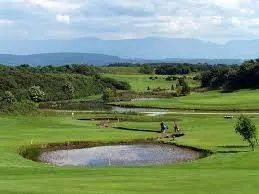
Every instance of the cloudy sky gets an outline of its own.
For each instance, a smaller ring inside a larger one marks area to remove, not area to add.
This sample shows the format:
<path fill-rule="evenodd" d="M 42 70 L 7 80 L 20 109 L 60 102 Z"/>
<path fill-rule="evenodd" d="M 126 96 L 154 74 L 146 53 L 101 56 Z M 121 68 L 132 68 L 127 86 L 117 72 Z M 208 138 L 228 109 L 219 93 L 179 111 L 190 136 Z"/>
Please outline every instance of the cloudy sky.
<path fill-rule="evenodd" d="M 140 38 L 153 36 L 197 38 L 217 42 L 222 42 L 233 39 L 252 39 L 259 38 L 259 0 L 0 0 L 0 40 L 9 39 L 13 40 L 24 39 L 70 39 L 80 37 L 96 37 L 106 39 Z"/>

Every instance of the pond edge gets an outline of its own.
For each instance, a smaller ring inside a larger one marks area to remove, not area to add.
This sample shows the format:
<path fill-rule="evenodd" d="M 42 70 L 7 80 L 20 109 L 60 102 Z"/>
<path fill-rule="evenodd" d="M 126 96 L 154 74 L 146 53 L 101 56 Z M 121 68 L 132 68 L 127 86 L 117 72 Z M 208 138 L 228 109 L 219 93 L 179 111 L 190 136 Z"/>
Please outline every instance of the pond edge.
<path fill-rule="evenodd" d="M 213 151 L 206 149 L 194 147 L 191 146 L 178 144 L 174 142 L 169 141 L 171 142 L 160 140 L 156 138 L 148 138 L 146 139 L 127 140 L 115 141 L 69 141 L 61 143 L 50 143 L 44 144 L 24 145 L 19 147 L 18 150 L 19 155 L 26 159 L 31 160 L 35 162 L 40 162 L 39 157 L 42 153 L 50 151 L 65 150 L 81 149 L 88 148 L 103 146 L 121 145 L 142 144 L 160 144 L 176 146 L 182 148 L 192 150 L 200 153 L 201 154 L 200 159 L 206 158 L 214 153 Z"/>

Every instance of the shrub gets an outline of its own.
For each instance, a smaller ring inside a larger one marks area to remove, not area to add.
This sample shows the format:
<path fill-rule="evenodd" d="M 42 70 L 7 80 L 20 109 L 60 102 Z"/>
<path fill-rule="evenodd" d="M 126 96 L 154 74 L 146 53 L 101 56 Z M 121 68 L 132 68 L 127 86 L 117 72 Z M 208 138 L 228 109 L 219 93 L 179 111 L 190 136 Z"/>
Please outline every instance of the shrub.
<path fill-rule="evenodd" d="M 15 101 L 15 96 L 11 93 L 13 92 L 8 91 L 6 91 L 0 94 L 0 112 L 8 112 L 8 111 L 10 107 Z"/>
<path fill-rule="evenodd" d="M 107 103 L 108 102 L 109 102 L 113 101 L 115 96 L 116 96 L 115 91 L 109 88 L 105 90 L 102 96 L 103 101 Z"/>
<path fill-rule="evenodd" d="M 35 102 L 39 102 L 44 101 L 45 94 L 44 91 L 41 90 L 40 86 L 33 86 L 29 88 L 29 91 L 28 89 L 30 99 Z"/>
<path fill-rule="evenodd" d="M 12 92 L 8 91 L 5 91 L 2 96 L 1 98 L 0 96 L 0 100 L 3 102 L 8 103 L 6 104 L 11 104 L 15 102 L 15 97 Z"/>
<path fill-rule="evenodd" d="M 248 142 L 250 147 L 254 150 L 255 150 L 255 146 L 257 143 L 257 138 L 256 127 L 254 123 L 248 118 L 243 115 L 241 115 L 238 119 L 238 120 L 235 127 L 235 132 L 239 134 L 243 137 L 243 140 Z"/>
<path fill-rule="evenodd" d="M 176 84 L 176 92 L 178 95 L 179 96 L 185 96 L 189 94 L 191 90 L 189 84 L 188 86 L 188 82 L 184 79 L 186 78 L 180 77 L 182 78 L 178 78 L 178 80 Z"/>
<path fill-rule="evenodd" d="M 173 77 L 171 76 L 169 76 L 164 79 L 167 81 L 173 81 Z"/>
<path fill-rule="evenodd" d="M 173 91 L 171 94 L 171 96 L 176 97 L 178 97 L 180 95 L 176 92 L 178 91 Z"/>
<path fill-rule="evenodd" d="M 194 76 L 193 79 L 195 81 L 201 80 L 201 76 Z"/>
<path fill-rule="evenodd" d="M 144 66 L 140 68 L 139 73 L 146 74 L 152 74 L 154 70 L 154 67 L 150 66 Z"/>
<path fill-rule="evenodd" d="M 183 83 L 182 88 L 181 94 L 184 95 L 188 95 L 189 94 L 191 90 L 189 85 L 187 81 L 184 79 L 184 83 L 183 81 L 182 85 Z"/>
<path fill-rule="evenodd" d="M 174 88 L 174 84 L 171 85 L 171 90 L 172 90 L 176 89 Z"/>
<path fill-rule="evenodd" d="M 112 78 L 102 78 L 99 80 L 101 80 L 106 87 L 106 88 L 110 88 L 120 90 L 130 90 L 131 88 L 130 84 L 128 82 L 122 81 L 117 80 Z"/>
<path fill-rule="evenodd" d="M 71 82 L 69 82 L 65 83 L 65 85 L 63 86 L 63 90 L 65 94 L 67 97 L 67 99 L 71 99 L 74 98 L 75 94 L 75 89 Z"/>
<path fill-rule="evenodd" d="M 174 76 L 172 77 L 174 82 L 175 81 L 179 78 L 175 76 Z"/>
<path fill-rule="evenodd" d="M 34 102 L 30 100 L 24 100 L 20 101 L 17 101 L 11 105 L 8 109 L 8 112 L 16 112 L 23 113 L 36 111 L 38 107 L 37 103 Z"/>

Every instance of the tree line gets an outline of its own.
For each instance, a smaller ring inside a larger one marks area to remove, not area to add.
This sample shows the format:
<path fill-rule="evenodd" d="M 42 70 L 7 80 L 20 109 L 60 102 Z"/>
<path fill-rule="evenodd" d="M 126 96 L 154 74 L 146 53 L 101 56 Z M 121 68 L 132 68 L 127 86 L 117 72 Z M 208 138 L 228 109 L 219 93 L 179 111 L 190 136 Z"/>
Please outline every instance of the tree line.
<path fill-rule="evenodd" d="M 126 82 L 120 81 L 110 78 L 103 77 L 97 72 L 95 68 L 85 65 L 78 65 L 55 67 L 51 66 L 43 67 L 32 67 L 25 65 L 14 67 L 0 65 L 0 111 L 11 111 L 14 109 L 20 109 L 17 107 L 30 107 L 35 108 L 36 103 L 44 101 L 51 101 L 66 100 L 84 97 L 92 95 L 101 94 L 108 88 L 115 90 L 130 90 L 130 85 Z"/>
<path fill-rule="evenodd" d="M 203 72 L 201 76 L 201 83 L 202 87 L 206 87 L 214 89 L 215 88 L 221 88 L 225 90 L 229 90 L 248 89 L 259 88 L 259 59 L 255 59 L 257 60 L 250 60 L 243 63 L 242 65 L 238 66 L 230 67 L 232 66 L 216 66 L 214 67 L 210 70 Z"/>
<path fill-rule="evenodd" d="M 215 68 L 216 67 L 223 67 L 232 68 L 236 66 L 237 65 L 230 65 L 220 64 L 210 65 L 206 63 L 193 64 L 187 63 L 150 63 L 140 64 L 122 63 L 116 63 L 108 65 L 111 67 L 141 67 L 139 71 L 139 73 L 146 74 L 168 75 L 186 75 L 192 73 L 202 72 L 211 70 Z"/>

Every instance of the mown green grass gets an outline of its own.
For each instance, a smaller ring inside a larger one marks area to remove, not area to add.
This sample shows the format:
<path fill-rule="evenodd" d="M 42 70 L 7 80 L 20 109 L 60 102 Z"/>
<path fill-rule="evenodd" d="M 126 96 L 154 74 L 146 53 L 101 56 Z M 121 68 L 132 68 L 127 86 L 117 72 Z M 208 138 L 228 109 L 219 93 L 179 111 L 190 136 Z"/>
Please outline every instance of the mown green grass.
<path fill-rule="evenodd" d="M 160 87 L 161 89 L 165 89 L 170 91 L 171 89 L 172 84 L 176 85 L 176 81 L 166 81 L 165 78 L 169 76 L 153 75 L 145 75 L 141 74 L 137 75 L 125 74 L 121 74 L 117 75 L 113 74 L 106 74 L 105 76 L 128 82 L 131 86 L 133 91 L 147 91 L 148 86 L 149 86 L 151 90 L 156 89 Z M 199 82 L 195 81 L 191 79 L 192 76 L 187 79 L 191 87 L 195 87 L 199 86 Z M 159 79 L 154 80 L 150 79 L 150 77 L 156 77 Z"/>
<path fill-rule="evenodd" d="M 146 107 L 170 108 L 188 109 L 215 110 L 259 110 L 259 90 L 242 90 L 237 92 L 227 93 L 223 93 L 219 91 L 213 91 L 197 93 L 193 93 L 190 95 L 183 97 L 167 99 L 163 99 L 154 101 L 146 101 L 126 102 L 122 102 L 116 103 L 122 105 L 128 105 Z"/>
<path fill-rule="evenodd" d="M 132 66 L 134 67 L 96 67 L 98 68 L 102 71 L 101 72 L 108 74 L 123 74 L 123 75 L 127 74 L 127 75 L 131 74 L 135 75 L 133 74 L 140 74 L 140 72 L 139 72 L 141 68 L 142 67 L 136 67 Z"/>
<path fill-rule="evenodd" d="M 80 140 L 89 141 L 106 141 L 128 139 L 138 139 L 148 137 L 155 137 L 160 134 L 132 131 L 122 131 L 110 128 L 106 129 L 101 129 L 96 126 L 97 122 L 93 121 L 88 122 L 73 120 L 71 117 L 64 114 L 51 116 L 0 116 L 0 193 L 34 193 L 51 193 L 55 194 L 60 193 L 109 193 L 113 194 L 122 193 L 183 193 L 187 194 L 200 193 L 204 194 L 213 193 L 225 193 L 229 194 L 244 193 L 258 193 L 259 185 L 258 181 L 259 177 L 259 151 L 251 152 L 249 150 L 237 135 L 233 131 L 233 127 L 235 120 L 225 120 L 220 116 L 180 116 L 174 115 L 168 116 L 164 119 L 172 129 L 172 119 L 177 118 L 180 126 L 184 129 L 186 136 L 180 139 L 176 140 L 177 143 L 204 148 L 208 148 L 218 153 L 204 159 L 190 163 L 183 164 L 152 167 L 125 167 L 91 168 L 55 167 L 33 162 L 25 159 L 18 155 L 17 151 L 19 146 L 24 145 L 53 142 L 76 141 Z M 156 122 L 148 121 L 143 118 L 141 122 L 121 122 L 118 126 L 139 129 L 148 129 L 159 130 L 159 122 L 155 118 Z M 253 117 L 253 119 L 259 128 L 259 117 Z"/>

